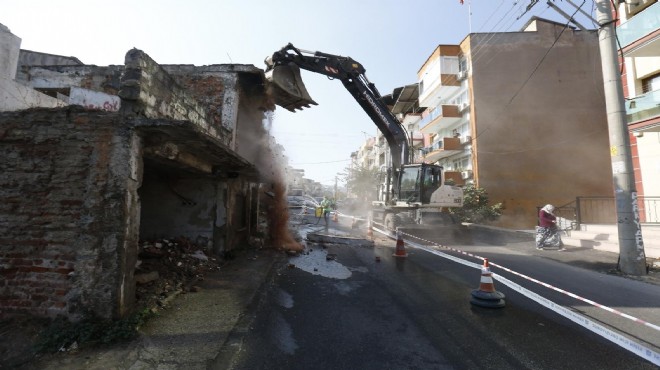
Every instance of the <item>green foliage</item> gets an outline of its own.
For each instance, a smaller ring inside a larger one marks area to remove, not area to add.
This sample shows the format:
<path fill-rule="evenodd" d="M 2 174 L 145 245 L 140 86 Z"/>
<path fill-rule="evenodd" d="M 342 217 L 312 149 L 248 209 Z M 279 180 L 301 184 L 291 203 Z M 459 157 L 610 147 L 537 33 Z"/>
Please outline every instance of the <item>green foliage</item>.
<path fill-rule="evenodd" d="M 479 223 L 497 220 L 501 215 L 504 208 L 501 202 L 493 205 L 489 205 L 489 198 L 487 192 L 483 189 L 470 184 L 465 186 L 463 189 L 464 193 L 464 203 L 462 208 L 454 208 L 450 209 L 450 213 L 454 215 L 460 222 Z"/>
<path fill-rule="evenodd" d="M 59 318 L 53 321 L 40 336 L 35 348 L 37 352 L 54 352 L 67 348 L 76 343 L 79 348 L 90 347 L 130 340 L 136 337 L 139 329 L 146 321 L 155 315 L 151 310 L 146 309 L 123 319 L 117 320 L 101 319 L 89 316 L 78 322 L 73 323 L 63 318 Z"/>
<path fill-rule="evenodd" d="M 346 187 L 350 193 L 358 197 L 358 199 L 373 199 L 376 192 L 379 174 L 378 169 L 365 167 L 348 167 L 342 175 L 343 178 L 346 183 Z"/>

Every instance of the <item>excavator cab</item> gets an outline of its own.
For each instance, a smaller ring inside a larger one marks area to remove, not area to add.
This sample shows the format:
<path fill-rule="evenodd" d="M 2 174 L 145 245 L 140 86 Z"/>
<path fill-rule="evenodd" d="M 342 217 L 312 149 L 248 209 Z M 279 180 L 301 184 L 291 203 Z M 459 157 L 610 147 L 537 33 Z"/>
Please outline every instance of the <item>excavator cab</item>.
<path fill-rule="evenodd" d="M 298 109 L 302 110 L 304 106 L 308 108 L 312 105 L 318 105 L 310 96 L 302 80 L 300 73 L 300 68 L 292 62 L 286 64 L 274 65 L 266 58 L 266 63 L 268 68 L 265 74 L 266 78 L 271 84 L 270 93 L 276 104 L 290 111 L 294 112 Z"/>
<path fill-rule="evenodd" d="M 394 194 L 399 201 L 404 201 L 410 204 L 415 203 L 422 207 L 440 208 L 449 207 L 462 207 L 463 193 L 461 188 L 443 183 L 443 166 L 424 164 L 402 165 L 399 178 L 398 194 Z"/>
<path fill-rule="evenodd" d="M 434 165 L 422 164 L 415 164 L 411 165 L 403 165 L 399 174 L 399 179 L 398 194 L 394 194 L 399 201 L 404 201 L 408 203 L 416 203 L 420 205 L 424 205 L 429 204 L 433 193 L 442 185 L 442 167 Z"/>

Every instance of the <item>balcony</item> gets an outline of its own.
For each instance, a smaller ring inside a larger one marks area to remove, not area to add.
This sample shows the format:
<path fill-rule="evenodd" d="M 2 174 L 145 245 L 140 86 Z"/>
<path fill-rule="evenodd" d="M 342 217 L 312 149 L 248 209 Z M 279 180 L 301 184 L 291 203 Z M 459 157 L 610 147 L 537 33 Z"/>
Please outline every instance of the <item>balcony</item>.
<path fill-rule="evenodd" d="M 458 122 L 463 118 L 463 114 L 459 110 L 459 106 L 455 105 L 441 105 L 431 110 L 428 116 L 424 117 L 420 122 L 419 125 L 421 132 L 429 134 L 438 132 L 441 126 L 450 126 Z"/>
<path fill-rule="evenodd" d="M 424 162 L 428 163 L 432 163 L 437 161 L 440 159 L 448 157 L 462 152 L 462 147 L 459 138 L 446 137 L 436 142 L 429 146 L 425 147 L 421 149 L 422 155 L 423 153 Z"/>
<path fill-rule="evenodd" d="M 422 107 L 429 107 L 434 106 L 437 102 L 439 97 L 444 96 L 451 95 L 460 88 L 461 84 L 458 74 L 440 74 L 440 78 L 436 80 L 427 88 L 419 94 L 419 105 Z"/>
<path fill-rule="evenodd" d="M 449 182 L 453 182 L 454 185 L 459 186 L 465 185 L 465 180 L 463 179 L 460 171 L 446 171 L 444 172 L 445 180 L 444 178 L 445 183 Z"/>
<path fill-rule="evenodd" d="M 656 2 L 631 18 L 626 22 L 618 26 L 616 31 L 621 46 L 626 56 L 636 57 L 649 56 L 657 56 L 658 42 L 660 25 L 657 20 L 660 19 L 660 2 Z M 634 46 L 635 51 L 630 50 L 626 51 L 625 49 Z M 646 48 L 646 45 L 655 46 L 651 48 Z M 648 50 L 646 49 L 656 49 L 654 50 Z"/>
<path fill-rule="evenodd" d="M 655 90 L 642 95 L 640 95 L 626 102 L 626 112 L 628 124 L 660 116 L 660 90 Z"/>

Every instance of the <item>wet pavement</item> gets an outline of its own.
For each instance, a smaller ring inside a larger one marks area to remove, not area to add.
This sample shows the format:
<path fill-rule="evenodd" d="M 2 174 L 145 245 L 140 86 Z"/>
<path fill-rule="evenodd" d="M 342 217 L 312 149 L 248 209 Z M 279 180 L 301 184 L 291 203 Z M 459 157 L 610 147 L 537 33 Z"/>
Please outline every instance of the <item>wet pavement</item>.
<path fill-rule="evenodd" d="M 260 249 L 241 252 L 219 271 L 208 274 L 199 285 L 199 291 L 176 296 L 157 317 L 151 320 L 142 328 L 140 337 L 132 342 L 101 349 L 87 350 L 75 353 L 60 353 L 41 357 L 19 369 L 129 369 L 133 370 L 168 369 L 192 369 L 223 368 L 223 364 L 229 363 L 240 346 L 241 338 L 248 330 L 250 321 L 260 297 L 279 269 L 291 268 L 287 254 L 273 249 Z M 530 241 L 515 240 L 507 245 L 518 253 L 538 255 L 568 264 L 605 273 L 616 266 L 617 254 L 607 252 L 575 249 L 566 251 L 536 250 Z M 313 253 L 321 253 L 311 249 L 297 257 L 296 267 L 314 274 L 329 275 L 347 273 L 340 264 L 333 264 L 332 258 L 324 257 L 323 263 Z M 341 238 L 360 238 L 366 235 L 366 227 L 351 229 L 352 219 L 344 218 L 335 224 L 331 224 L 327 234 Z M 325 226 L 313 224 L 313 216 L 309 218 L 301 217 L 292 219 L 293 228 L 297 230 L 303 241 L 308 233 L 325 234 Z M 660 273 L 653 271 L 648 276 L 633 278 L 660 285 Z M 375 237 L 376 246 L 393 247 L 392 240 L 377 233 Z"/>

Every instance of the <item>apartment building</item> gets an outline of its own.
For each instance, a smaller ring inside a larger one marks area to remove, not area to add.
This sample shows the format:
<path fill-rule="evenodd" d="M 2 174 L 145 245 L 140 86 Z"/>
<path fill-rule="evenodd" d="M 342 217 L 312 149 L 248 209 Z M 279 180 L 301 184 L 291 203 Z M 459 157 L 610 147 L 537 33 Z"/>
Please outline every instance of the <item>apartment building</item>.
<path fill-rule="evenodd" d="M 618 19 L 616 34 L 621 50 L 622 59 L 620 59 L 622 74 L 623 92 L 626 99 L 625 106 L 629 128 L 636 188 L 639 197 L 646 200 L 640 210 L 640 220 L 644 222 L 658 218 L 657 207 L 649 206 L 656 203 L 651 201 L 654 195 L 658 196 L 660 187 L 660 4 L 655 0 L 637 0 L 633 2 L 621 2 L 615 12 Z"/>
<path fill-rule="evenodd" d="M 608 133 L 597 30 L 579 31 L 556 22 L 534 17 L 519 32 L 470 34 L 458 45 L 438 45 L 418 70 L 419 106 L 425 110 L 411 119 L 428 140 L 415 157 L 420 161 L 443 165 L 448 178 L 458 184 L 472 183 L 486 190 L 493 202 L 503 202 L 506 210 L 497 225 L 512 228 L 530 228 L 536 225 L 536 208 L 549 202 L 559 206 L 570 202 L 580 195 L 611 196 L 613 192 Z"/>

